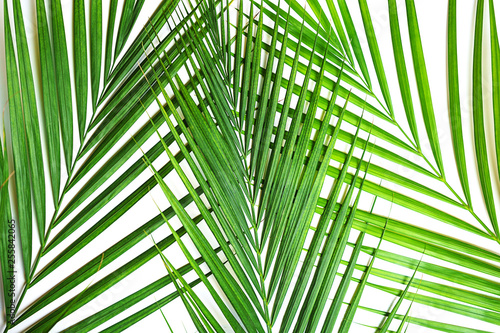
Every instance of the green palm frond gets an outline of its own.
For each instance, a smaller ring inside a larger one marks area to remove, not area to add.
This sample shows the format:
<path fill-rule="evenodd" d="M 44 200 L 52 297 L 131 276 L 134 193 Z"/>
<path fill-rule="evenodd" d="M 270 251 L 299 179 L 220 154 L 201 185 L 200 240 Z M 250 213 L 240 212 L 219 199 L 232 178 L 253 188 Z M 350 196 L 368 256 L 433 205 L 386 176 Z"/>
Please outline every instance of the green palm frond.
<path fill-rule="evenodd" d="M 157 330 L 175 329 L 174 316 L 163 308 L 171 302 L 183 305 L 192 322 L 189 330 L 203 332 L 304 332 L 411 331 L 413 327 L 449 332 L 493 332 L 500 327 L 500 260 L 497 212 L 498 200 L 498 138 L 489 143 L 488 133 L 498 130 L 498 70 L 499 48 L 494 1 L 477 0 L 470 73 L 472 110 L 471 123 L 466 124 L 461 57 L 458 46 L 457 2 L 449 0 L 447 23 L 447 68 L 442 74 L 448 78 L 450 145 L 440 139 L 445 124 L 432 87 L 432 71 L 418 2 L 389 0 L 383 7 L 388 19 L 386 36 L 378 33 L 372 1 L 269 1 L 163 0 L 154 8 L 145 1 L 76 1 L 70 11 L 58 0 L 36 0 L 36 39 L 31 41 L 20 0 L 4 1 L 6 91 L 8 98 L 7 132 L 0 155 L 0 215 L 4 221 L 17 220 L 21 252 L 15 265 L 23 284 L 15 298 L 15 321 L 7 310 L 4 330 L 16 332 L 138 331 L 142 320 L 160 309 L 164 326 Z M 133 281 L 133 288 L 91 313 L 84 310 L 124 281 Z M 1 255 L 4 306 L 10 306 L 9 257 Z M 10 223 L 0 231 L 0 250 L 8 254 Z M 134 278 L 154 263 L 162 274 L 143 280 Z M 137 217 L 132 213 L 146 207 L 150 192 L 159 205 Z M 425 314 L 450 313 L 460 322 Z M 484 61 L 484 47 L 490 48 L 491 64 Z M 470 124 L 474 131 L 470 141 L 466 134 Z"/>

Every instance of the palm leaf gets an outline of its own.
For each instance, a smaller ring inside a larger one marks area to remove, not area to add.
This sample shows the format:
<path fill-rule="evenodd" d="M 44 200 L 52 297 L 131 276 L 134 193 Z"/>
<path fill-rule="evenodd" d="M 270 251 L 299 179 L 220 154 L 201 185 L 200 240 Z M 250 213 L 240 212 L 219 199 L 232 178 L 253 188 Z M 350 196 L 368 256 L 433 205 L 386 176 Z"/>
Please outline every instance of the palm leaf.
<path fill-rule="evenodd" d="M 2 180 L 0 217 L 19 219 L 22 261 L 17 267 L 26 277 L 7 330 L 38 332 L 53 330 L 83 332 L 95 329 L 111 332 L 137 329 L 137 323 L 160 310 L 172 331 L 177 329 L 167 304 L 184 305 L 196 330 L 211 332 L 234 331 L 353 331 L 360 327 L 385 332 L 414 325 L 448 332 L 496 331 L 500 325 L 499 265 L 495 174 L 489 162 L 487 132 L 499 126 L 484 121 L 497 104 L 498 37 L 492 0 L 488 17 L 484 15 L 484 1 L 478 0 L 475 26 L 472 100 L 476 163 L 464 163 L 472 142 L 465 135 L 460 98 L 456 3 L 450 0 L 448 18 L 448 84 L 452 145 L 458 172 L 449 168 L 444 153 L 452 148 L 439 140 L 442 128 L 434 111 L 437 96 L 430 88 L 434 74 L 426 65 L 433 55 L 424 47 L 427 36 L 419 27 L 421 11 L 412 0 L 400 5 L 388 0 L 389 35 L 395 62 L 386 55 L 384 36 L 377 33 L 374 4 L 360 0 L 357 6 L 343 0 L 309 1 L 249 1 L 163 1 L 154 9 L 142 1 L 90 1 L 89 26 L 86 17 L 87 3 L 79 0 L 69 11 L 58 1 L 36 1 L 38 61 L 30 63 L 30 45 L 19 0 L 5 1 L 5 54 L 9 110 L 7 139 L 0 158 Z M 489 21 L 493 79 L 492 110 L 482 99 L 489 97 L 483 88 L 482 39 L 485 16 Z M 134 287 L 102 309 L 84 314 L 85 309 L 125 281 L 134 281 Z M 414 314 L 415 306 L 476 320 L 452 323 Z M 150 192 L 158 203 L 160 212 L 144 213 L 127 228 L 133 212 L 144 208 Z M 9 304 L 6 256 L 1 257 L 4 305 Z M 160 275 L 143 282 L 133 278 L 155 265 Z M 8 248 L 6 224 L 0 232 L 0 249 Z M 69 66 L 68 41 L 74 46 L 74 66 Z M 383 295 L 388 302 L 368 303 L 373 295 Z M 74 29 L 67 36 L 62 26 L 69 21 Z M 408 30 L 398 11 L 405 6 Z M 383 209 L 386 202 L 396 207 L 394 214 Z M 475 192 L 474 185 L 481 189 L 484 204 Z M 479 172 L 479 185 L 472 182 L 475 171 Z M 71 92 L 70 76 L 75 79 L 75 92 Z M 184 258 L 171 257 L 177 248 Z M 101 18 L 109 4 L 108 20 Z M 417 286 L 416 271 L 423 274 Z M 412 61 L 404 52 L 411 49 Z M 407 70 L 412 65 L 415 78 Z M 425 252 L 425 260 L 415 258 Z"/>

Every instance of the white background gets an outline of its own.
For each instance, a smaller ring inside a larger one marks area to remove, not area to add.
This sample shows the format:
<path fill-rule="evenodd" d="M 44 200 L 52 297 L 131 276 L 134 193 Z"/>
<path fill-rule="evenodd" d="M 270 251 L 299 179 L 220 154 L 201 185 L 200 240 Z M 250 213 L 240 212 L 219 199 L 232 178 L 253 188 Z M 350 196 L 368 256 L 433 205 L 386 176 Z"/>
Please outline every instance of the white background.
<path fill-rule="evenodd" d="M 450 135 L 448 112 L 446 64 L 446 37 L 447 1 L 441 0 L 436 1 L 420 0 L 416 2 L 425 57 L 448 180 L 457 191 L 461 188 L 456 173 Z M 466 150 L 468 165 L 472 171 L 469 176 L 473 198 L 478 199 L 473 204 L 477 213 L 484 221 L 488 220 L 480 192 L 479 182 L 475 169 L 472 135 L 471 70 L 475 1 L 459 0 L 457 5 L 458 11 L 459 61 L 464 141 L 468 146 Z M 48 278 L 28 292 L 23 304 L 28 304 L 63 277 L 72 272 L 89 258 L 93 258 L 122 237 L 128 231 L 136 229 L 138 221 L 146 221 L 158 213 L 152 198 L 163 208 L 168 205 L 161 192 L 155 189 L 150 196 L 146 196 L 122 218 L 98 238 L 94 243 L 53 273 L 54 279 Z M 158 257 L 79 310 L 59 323 L 53 331 L 58 331 L 109 305 L 132 292 L 167 273 Z M 390 38 L 389 21 L 385 0 L 369 1 L 372 18 L 393 99 L 397 119 L 404 123 L 404 113 L 400 99 Z M 482 238 L 473 236 L 427 217 L 394 205 L 390 211 L 391 217 L 418 225 L 489 248 L 498 253 L 500 248 L 498 244 L 484 242 Z M 498 331 L 498 327 L 487 324 L 479 324 L 469 318 L 413 304 L 411 315 L 472 327 L 482 327 L 486 330 Z M 177 300 L 162 309 L 175 332 L 195 332 L 194 328 L 181 302 Z M 37 64 L 35 5 L 35 0 L 23 0 L 23 6 L 27 37 L 30 44 L 32 63 Z M 67 297 L 74 296 L 88 285 L 104 276 L 152 245 L 151 240 L 145 239 L 120 259 L 100 271 Z M 154 332 L 169 331 L 159 311 L 129 329 L 128 332 L 150 331 Z M 383 308 L 379 304 L 391 304 L 393 297 L 367 288 L 361 305 Z M 72 1 L 62 1 L 71 65 L 72 53 L 71 35 L 72 29 Z M 118 316 L 101 329 L 152 302 L 173 291 L 173 286 L 165 289 Z M 0 52 L 0 105 L 5 111 L 7 102 L 4 52 Z M 414 100 L 418 100 L 411 63 L 410 49 L 407 40 L 403 40 Z M 136 34 L 156 6 L 157 1 L 148 1 L 132 35 Z M 435 205 L 435 201 L 384 181 L 383 185 Z M 485 80 L 485 111 L 488 124 L 493 125 L 489 90 L 489 86 Z M 378 160 L 383 166 L 400 173 L 409 178 L 420 177 L 412 171 Z M 489 31 L 485 29 L 484 65 L 487 78 L 489 65 Z M 407 254 L 415 258 L 420 258 L 420 254 L 385 243 L 382 248 Z M 356 1 L 348 1 L 356 25 L 362 27 Z M 389 215 L 390 203 L 381 201 L 377 203 L 375 213 Z M 437 206 L 475 224 L 475 221 L 464 215 L 463 211 L 445 206 Z M 185 262 L 179 252 L 174 250 L 168 254 L 175 266 Z M 400 10 L 401 35 L 408 36 L 404 10 Z M 497 167 L 491 167 L 495 195 L 499 193 Z M 487 131 L 489 147 L 493 148 L 493 126 L 488 126 Z M 357 316 L 364 322 L 369 322 L 369 312 L 358 311 Z M 352 327 L 352 332 L 372 332 L 369 328 L 358 325 Z M 421 138 L 425 137 L 423 122 L 417 111 L 417 117 Z M 430 187 L 448 194 L 447 190 L 442 184 L 430 183 Z M 425 332 L 430 331 L 411 324 L 408 332 Z M 168 233 L 165 227 L 154 234 L 156 239 L 161 239 Z M 146 172 L 132 185 L 132 189 L 151 175 Z M 106 208 L 88 222 L 95 222 L 110 210 Z M 379 261 L 374 266 L 389 269 L 394 266 Z M 107 21 L 107 1 L 103 1 L 103 20 Z M 376 246 L 376 239 L 367 236 L 366 244 Z M 423 145 L 426 156 L 432 156 L 429 146 Z M 362 45 L 369 55 L 367 42 L 360 36 Z M 180 185 L 176 194 L 184 196 L 184 188 Z M 411 271 L 396 267 L 399 272 L 410 275 Z M 368 263 L 370 258 L 361 256 L 359 262 Z M 68 299 L 64 297 L 53 304 L 58 306 Z M 0 33 L 0 49 L 4 44 L 4 34 Z M 144 147 L 150 146 L 156 141 L 152 138 Z M 118 203 L 124 194 L 114 199 L 112 203 Z M 404 302 L 400 313 L 406 310 L 408 303 Z M 3 6 L 0 6 L 0 15 L 3 24 Z M 493 149 L 489 149 L 492 163 L 494 158 Z M 404 1 L 398 1 L 399 8 L 404 8 Z M 367 206 L 371 205 L 370 196 L 366 196 Z M 171 175 L 169 184 L 178 181 Z M 122 169 L 140 157 L 138 152 L 131 162 Z M 418 181 L 428 183 L 427 179 L 414 178 Z M 156 163 L 165 163 L 166 155 Z M 35 82 L 38 82 L 39 73 L 35 71 Z M 372 82 L 376 77 L 375 72 L 371 71 Z M 497 12 L 500 5 L 499 1 L 495 1 Z M 126 134 L 122 143 L 130 138 Z M 48 262 L 50 256 L 38 266 Z M 17 284 L 17 291 L 21 290 L 21 284 Z M 111 178 L 105 185 L 113 183 Z M 130 130 L 131 135 L 138 127 Z M 146 115 L 140 121 L 147 121 Z M 357 237 L 354 232 L 351 241 Z M 439 262 L 426 257 L 428 261 Z M 8 115 L 4 115 L 3 120 L 8 119 Z M 87 3 L 87 20 L 89 15 Z M 488 17 L 485 13 L 485 24 Z"/>

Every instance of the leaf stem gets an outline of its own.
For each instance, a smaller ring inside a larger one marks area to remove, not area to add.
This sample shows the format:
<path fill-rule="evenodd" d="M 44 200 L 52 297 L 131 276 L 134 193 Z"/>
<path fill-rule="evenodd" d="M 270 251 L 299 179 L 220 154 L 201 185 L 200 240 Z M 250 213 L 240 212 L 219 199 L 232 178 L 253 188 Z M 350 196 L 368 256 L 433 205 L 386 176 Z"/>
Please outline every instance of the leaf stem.
<path fill-rule="evenodd" d="M 469 203 L 465 202 L 446 180 L 445 175 L 440 173 L 432 164 L 429 160 L 423 153 L 419 146 L 414 143 L 396 120 L 394 117 L 392 117 L 393 123 L 407 139 L 411 144 L 415 154 L 423 159 L 432 170 L 434 173 L 435 177 L 445 185 L 459 201 L 462 206 L 462 208 L 470 212 L 470 213 L 479 224 L 485 229 L 486 233 L 499 243 L 500 243 L 500 237 L 496 236 L 486 225 L 479 217 L 474 211 Z M 367 86 L 366 89 L 373 93 Z M 376 98 L 379 102 L 383 108 L 383 106 L 377 98 Z"/>

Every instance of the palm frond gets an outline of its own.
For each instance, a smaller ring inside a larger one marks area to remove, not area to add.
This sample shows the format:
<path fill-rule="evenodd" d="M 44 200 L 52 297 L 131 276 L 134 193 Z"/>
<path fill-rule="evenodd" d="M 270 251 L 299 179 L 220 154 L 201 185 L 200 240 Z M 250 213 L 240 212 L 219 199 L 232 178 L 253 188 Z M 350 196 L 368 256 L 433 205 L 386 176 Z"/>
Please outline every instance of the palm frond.
<path fill-rule="evenodd" d="M 77 1 L 70 11 L 57 1 L 36 0 L 36 48 L 29 41 L 20 0 L 5 1 L 4 10 L 6 77 L 9 106 L 7 132 L 0 154 L 0 218 L 19 220 L 22 264 L 16 266 L 25 279 L 11 316 L 6 312 L 6 330 L 36 332 L 55 330 L 73 332 L 134 330 L 134 325 L 160 309 L 171 327 L 170 313 L 161 309 L 169 303 L 183 304 L 197 331 L 278 332 L 348 332 L 360 327 L 378 332 L 402 331 L 412 325 L 449 332 L 481 332 L 500 328 L 500 255 L 497 248 L 500 235 L 496 213 L 498 178 L 489 153 L 499 148 L 498 139 L 488 142 L 488 132 L 498 130 L 498 37 L 493 2 L 477 1 L 471 69 L 475 163 L 465 161 L 472 152 L 466 133 L 458 41 L 456 1 L 450 0 L 448 8 L 447 68 L 451 145 L 439 140 L 443 127 L 431 83 L 433 78 L 418 3 L 387 1 L 387 37 L 377 33 L 373 3 L 363 0 L 354 3 L 343 0 L 271 1 L 162 0 L 155 9 L 144 1 Z M 106 306 L 76 318 L 87 306 L 148 267 L 153 259 L 162 275 L 140 282 Z M 10 304 L 7 254 L 9 224 L 0 229 L 0 241 L 4 305 Z M 144 205 L 150 192 L 158 202 L 158 212 L 145 212 L 128 228 L 127 219 Z M 492 95 L 487 93 L 482 50 L 486 44 L 491 48 Z M 449 312 L 465 321 L 455 322 L 422 316 L 414 308 Z M 483 31 L 489 20 L 490 41 L 483 46 Z M 370 303 L 370 295 L 381 295 L 390 302 Z M 447 151 L 452 149 L 457 169 L 449 167 Z M 184 259 L 181 264 L 170 254 L 177 249 Z M 148 17 L 143 29 L 135 31 L 141 17 Z M 393 49 L 384 49 L 385 38 L 389 38 Z M 63 30 L 68 18 L 72 31 Z M 470 175 L 478 172 L 478 185 Z M 29 61 L 35 49 L 37 62 Z M 396 212 L 384 210 L 389 203 Z M 493 125 L 485 120 L 492 113 Z"/>

